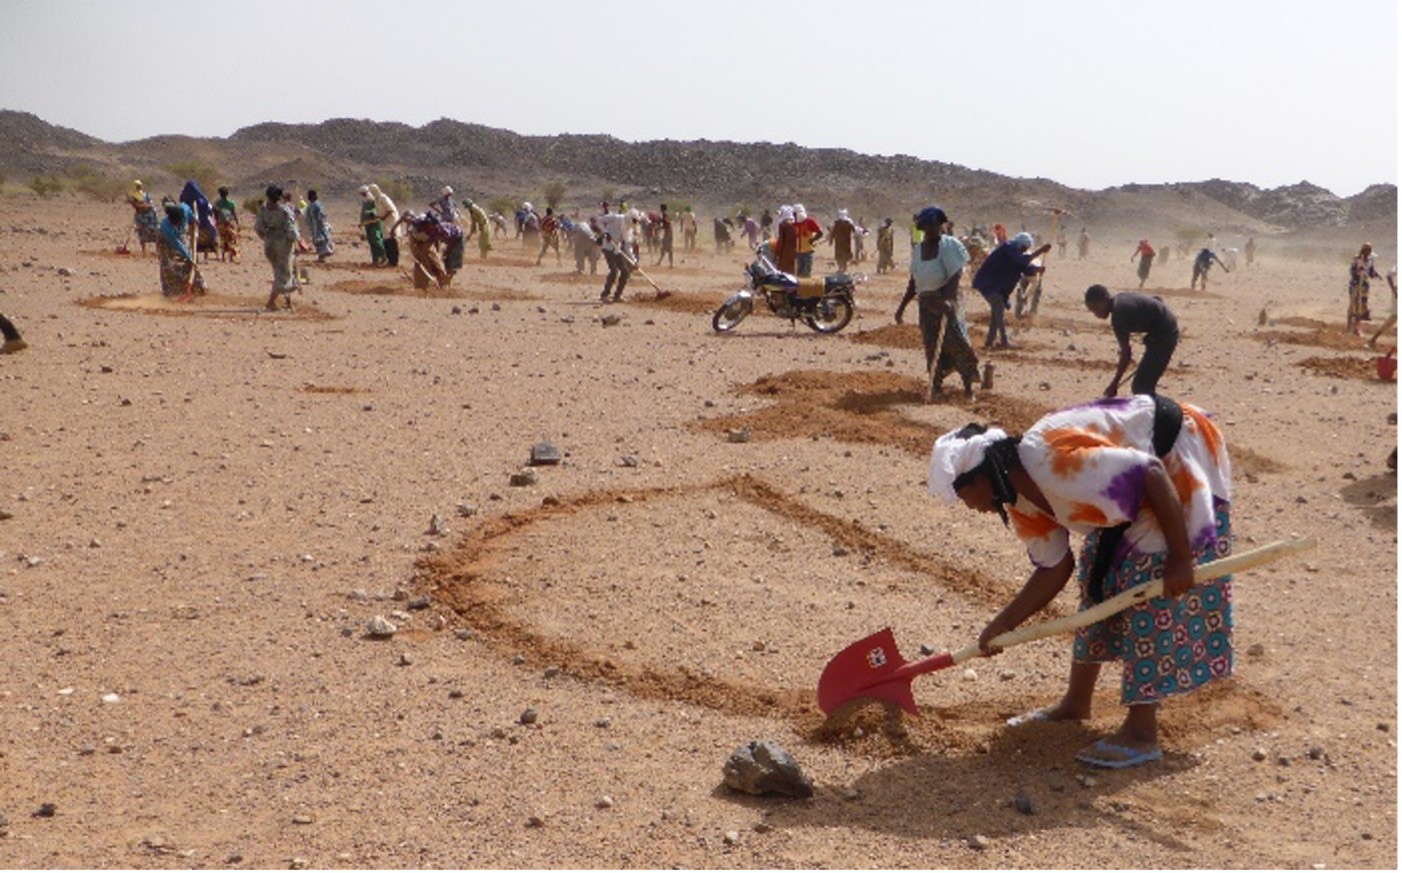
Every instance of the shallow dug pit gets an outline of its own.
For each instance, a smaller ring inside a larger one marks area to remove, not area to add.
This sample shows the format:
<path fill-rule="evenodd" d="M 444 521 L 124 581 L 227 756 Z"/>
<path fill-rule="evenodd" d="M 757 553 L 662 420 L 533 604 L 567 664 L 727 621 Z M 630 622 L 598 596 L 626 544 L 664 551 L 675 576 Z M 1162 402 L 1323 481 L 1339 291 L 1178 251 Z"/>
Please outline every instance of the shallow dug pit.
<path fill-rule="evenodd" d="M 1366 340 L 1334 328 L 1316 327 L 1308 330 L 1254 330 L 1248 335 L 1257 341 L 1271 345 L 1282 342 L 1295 345 L 1345 351 L 1358 351 L 1366 348 Z"/>
<path fill-rule="evenodd" d="M 1376 382 L 1395 387 L 1395 381 L 1386 381 L 1379 379 L 1377 367 L 1376 357 L 1360 358 L 1350 356 L 1346 357 L 1313 356 L 1299 361 L 1298 365 L 1315 374 L 1329 377 L 1354 380 Z"/>
<path fill-rule="evenodd" d="M 412 585 L 452 609 L 497 658 L 524 657 L 527 669 L 555 670 L 572 680 L 609 685 L 639 698 L 685 704 L 729 715 L 785 719 L 810 742 L 840 743 L 852 753 L 880 758 L 939 753 L 972 755 L 988 744 L 1047 738 L 1041 727 L 1013 736 L 1001 726 L 1005 718 L 1041 702 L 1029 683 L 1046 691 L 1058 687 L 1061 672 L 1005 656 L 999 663 L 1025 672 L 1018 686 L 998 683 L 991 661 L 974 664 L 984 678 L 970 683 L 955 669 L 917 680 L 914 689 L 924 717 L 891 720 L 879 709 L 855 707 L 836 725 L 816 707 L 816 680 L 829 656 L 873 631 L 891 624 L 907 659 L 918 658 L 922 642 L 941 652 L 966 645 L 992 611 L 1018 587 L 853 522 L 815 509 L 757 477 L 739 476 L 700 486 L 600 491 L 557 499 L 547 506 L 487 519 L 454 547 L 419 561 Z M 1250 692 L 1228 684 L 1173 702 L 1163 721 L 1170 746 L 1195 747 L 1208 743 L 1227 723 L 1260 730 L 1274 724 L 1275 712 Z M 1113 687 L 1102 691 L 1101 711 L 1117 714 Z M 1046 726 L 1052 735 L 1068 726 Z"/>
<path fill-rule="evenodd" d="M 396 283 L 394 275 L 386 275 L 382 281 L 369 281 L 357 279 L 342 280 L 327 286 L 328 290 L 356 295 L 395 296 L 438 299 L 459 298 L 466 296 L 462 290 L 451 286 L 441 289 L 432 284 L 426 289 L 420 290 L 413 287 L 412 281 L 405 277 L 398 277 L 403 280 Z"/>
<path fill-rule="evenodd" d="M 841 372 L 806 370 L 765 377 L 736 389 L 736 394 L 774 400 L 772 404 L 759 409 L 700 421 L 693 426 L 712 433 L 748 427 L 753 439 L 770 440 L 799 438 L 830 439 L 846 443 L 883 445 L 898 448 L 918 457 L 926 456 L 939 432 L 932 426 L 906 416 L 895 407 L 923 404 L 924 386 L 922 380 L 885 371 Z M 947 388 L 937 404 L 960 409 L 968 419 L 994 422 L 1010 430 L 1024 430 L 1049 410 L 1047 406 L 989 392 L 982 393 L 972 402 L 964 400 L 960 391 Z"/>
<path fill-rule="evenodd" d="M 200 317 L 222 319 L 237 319 L 255 317 L 260 319 L 325 321 L 335 319 L 331 315 L 310 304 L 294 300 L 294 310 L 280 309 L 274 312 L 265 309 L 266 298 L 243 297 L 213 294 L 198 295 L 185 304 L 155 292 L 154 294 L 100 296 L 76 301 L 79 306 L 109 311 L 180 317 Z"/>
<path fill-rule="evenodd" d="M 486 646 L 503 659 L 523 654 L 532 668 L 555 669 L 574 680 L 607 684 L 644 699 L 673 701 L 733 715 L 788 719 L 802 732 L 816 735 L 824 719 L 814 699 L 817 677 L 829 657 L 852 642 L 892 622 L 915 654 L 922 642 L 946 648 L 962 646 L 997 604 L 1015 594 L 1016 586 L 807 505 L 756 477 L 740 476 L 701 486 L 591 492 L 527 511 L 488 519 L 452 549 L 419 561 L 412 585 L 455 611 Z M 963 682 L 942 690 L 932 682 L 919 691 L 936 691 L 943 706 L 969 705 L 986 692 Z"/>

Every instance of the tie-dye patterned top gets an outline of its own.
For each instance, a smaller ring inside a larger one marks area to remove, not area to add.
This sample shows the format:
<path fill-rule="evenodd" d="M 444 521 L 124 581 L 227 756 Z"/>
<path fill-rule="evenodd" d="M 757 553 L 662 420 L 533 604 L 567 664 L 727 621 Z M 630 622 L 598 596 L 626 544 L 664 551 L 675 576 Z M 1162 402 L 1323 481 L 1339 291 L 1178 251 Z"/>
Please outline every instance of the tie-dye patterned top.
<path fill-rule="evenodd" d="M 1155 454 L 1152 441 L 1155 404 L 1151 396 L 1139 395 L 1126 398 L 1109 398 L 1047 414 L 1023 435 L 1017 454 L 1025 470 L 1042 491 L 1053 510 L 1050 516 L 1020 494 L 1017 504 L 1008 508 L 1011 523 L 1035 565 L 1049 567 L 1061 562 L 1070 551 L 1069 532 L 1088 534 L 1097 529 L 1131 522 L 1121 544 L 1121 552 L 1156 553 L 1166 550 L 1166 542 L 1145 497 L 1145 477 Z M 1223 436 L 1203 410 L 1183 402 L 1183 424 L 1177 440 L 1162 462 L 1183 506 L 1185 524 L 1191 547 L 1195 550 L 1216 542 L 1215 503 L 1230 501 L 1230 462 Z"/>

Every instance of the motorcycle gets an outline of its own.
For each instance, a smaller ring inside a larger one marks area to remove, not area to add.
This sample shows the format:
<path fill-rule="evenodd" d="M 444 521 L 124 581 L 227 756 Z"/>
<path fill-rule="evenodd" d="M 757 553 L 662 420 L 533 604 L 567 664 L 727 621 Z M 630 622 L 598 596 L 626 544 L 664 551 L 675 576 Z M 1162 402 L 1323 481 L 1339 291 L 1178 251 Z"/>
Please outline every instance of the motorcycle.
<path fill-rule="evenodd" d="M 799 278 L 779 270 L 767 257 L 764 244 L 756 248 L 756 259 L 745 269 L 749 287 L 732 294 L 713 315 L 712 326 L 717 333 L 729 333 L 753 311 L 756 297 L 761 297 L 773 313 L 792 322 L 801 319 L 814 331 L 825 334 L 837 333 L 849 324 L 855 310 L 854 289 L 865 277 L 853 277 L 843 273 L 829 275 L 819 278 Z"/>

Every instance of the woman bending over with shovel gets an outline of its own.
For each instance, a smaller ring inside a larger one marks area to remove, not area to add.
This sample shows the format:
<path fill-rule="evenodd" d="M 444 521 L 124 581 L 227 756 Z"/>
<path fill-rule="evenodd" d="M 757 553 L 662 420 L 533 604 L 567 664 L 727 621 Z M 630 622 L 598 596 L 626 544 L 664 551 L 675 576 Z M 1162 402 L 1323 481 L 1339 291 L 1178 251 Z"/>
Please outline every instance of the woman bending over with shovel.
<path fill-rule="evenodd" d="M 1230 553 L 1230 463 L 1223 435 L 1200 409 L 1161 397 L 1106 398 L 1046 415 L 1020 437 L 974 424 L 938 438 L 931 457 L 930 493 L 979 512 L 998 513 L 1026 546 L 1035 569 L 1018 595 L 986 626 L 978 641 L 986 656 L 999 653 L 988 641 L 1018 626 L 1049 603 L 1066 584 L 1078 563 L 1082 609 L 1155 579 L 1163 579 L 1165 594 L 1077 631 L 1068 688 L 1059 703 L 1010 720 L 1012 726 L 1035 721 L 1083 720 L 1090 717 L 1093 689 L 1103 662 L 1122 661 L 1121 701 L 1129 709 L 1120 729 L 1077 754 L 1083 764 L 1119 769 L 1160 759 L 1156 718 L 1161 702 L 1231 674 L 1233 668 L 1231 590 L 1230 576 L 1194 584 L 1193 567 Z M 1078 562 L 1072 557 L 1070 533 L 1085 535 Z"/>

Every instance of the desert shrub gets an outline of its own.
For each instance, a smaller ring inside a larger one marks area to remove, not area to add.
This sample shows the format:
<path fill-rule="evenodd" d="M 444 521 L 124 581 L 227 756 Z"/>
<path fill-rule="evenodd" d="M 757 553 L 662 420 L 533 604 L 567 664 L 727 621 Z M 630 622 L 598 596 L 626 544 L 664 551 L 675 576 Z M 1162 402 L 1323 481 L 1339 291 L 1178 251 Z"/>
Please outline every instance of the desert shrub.
<path fill-rule="evenodd" d="M 503 196 L 496 196 L 488 200 L 486 206 L 489 213 L 500 213 L 506 216 L 510 216 L 514 214 L 516 207 L 515 203 L 511 198 Z"/>
<path fill-rule="evenodd" d="M 112 202 L 122 199 L 126 191 L 126 184 L 122 179 L 105 175 L 92 165 L 81 164 L 68 167 L 64 173 L 72 190 L 80 192 L 101 201 Z"/>
<path fill-rule="evenodd" d="M 264 197 L 252 196 L 244 200 L 241 205 L 244 210 L 250 214 L 257 215 L 260 210 L 265 199 Z"/>
<path fill-rule="evenodd" d="M 411 184 L 406 180 L 379 179 L 376 183 L 384 194 L 390 197 L 397 207 L 403 207 L 413 200 L 414 190 Z"/>
<path fill-rule="evenodd" d="M 62 192 L 66 187 L 63 179 L 54 175 L 41 175 L 33 177 L 27 184 L 29 188 L 43 199 Z"/>
<path fill-rule="evenodd" d="M 543 198 L 547 206 L 551 208 L 558 208 L 564 197 L 568 189 L 564 182 L 556 180 L 546 184 L 543 189 Z"/>
<path fill-rule="evenodd" d="M 211 164 L 204 162 L 191 160 L 172 163 L 164 169 L 175 177 L 178 185 L 183 187 L 184 181 L 193 180 L 197 183 L 207 196 L 218 187 L 221 174 L 219 170 Z"/>

